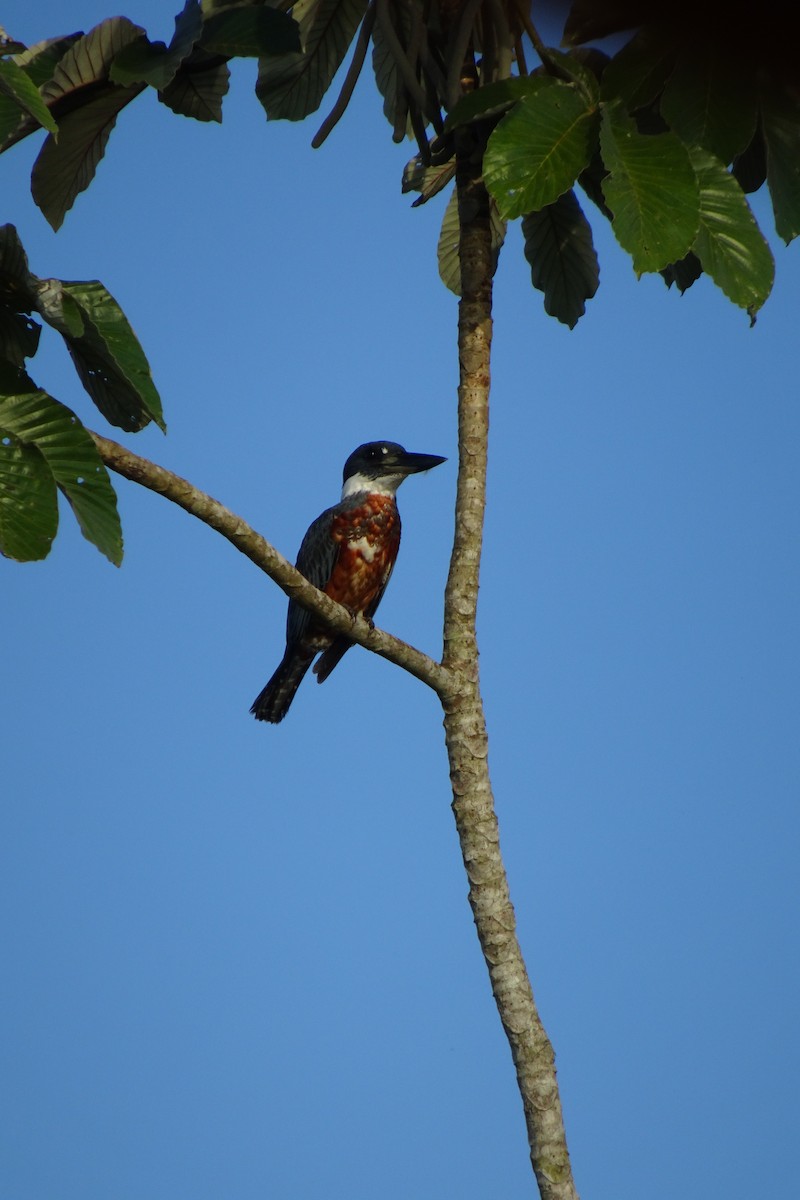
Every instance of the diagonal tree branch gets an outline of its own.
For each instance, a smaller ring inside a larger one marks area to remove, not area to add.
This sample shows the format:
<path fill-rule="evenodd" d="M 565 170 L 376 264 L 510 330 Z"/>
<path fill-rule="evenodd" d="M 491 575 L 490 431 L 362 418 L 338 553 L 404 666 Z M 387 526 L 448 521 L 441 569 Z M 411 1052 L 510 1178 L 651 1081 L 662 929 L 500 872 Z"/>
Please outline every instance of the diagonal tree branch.
<path fill-rule="evenodd" d="M 374 627 L 361 617 L 353 618 L 349 611 L 316 588 L 269 543 L 240 517 L 216 500 L 176 474 L 139 456 L 115 442 L 89 430 L 105 466 L 117 473 L 165 497 L 221 534 L 273 580 L 288 596 L 313 613 L 330 629 L 349 638 L 406 670 L 440 694 L 448 688 L 449 672 L 432 658 L 390 634 Z"/>

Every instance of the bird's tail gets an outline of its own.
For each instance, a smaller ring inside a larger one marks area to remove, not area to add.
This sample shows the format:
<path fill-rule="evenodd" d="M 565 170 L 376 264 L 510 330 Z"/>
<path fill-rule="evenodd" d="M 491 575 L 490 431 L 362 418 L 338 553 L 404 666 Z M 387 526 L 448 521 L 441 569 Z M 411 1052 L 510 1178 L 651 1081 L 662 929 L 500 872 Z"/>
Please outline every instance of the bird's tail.
<path fill-rule="evenodd" d="M 314 673 L 317 677 L 317 683 L 323 683 L 347 651 L 354 643 L 346 637 L 337 637 L 333 643 L 320 657 L 314 667 Z"/>
<path fill-rule="evenodd" d="M 291 704 L 295 694 L 315 655 L 314 651 L 309 652 L 287 648 L 283 658 L 274 674 L 255 700 L 250 710 L 257 720 L 278 723 L 284 718 Z"/>

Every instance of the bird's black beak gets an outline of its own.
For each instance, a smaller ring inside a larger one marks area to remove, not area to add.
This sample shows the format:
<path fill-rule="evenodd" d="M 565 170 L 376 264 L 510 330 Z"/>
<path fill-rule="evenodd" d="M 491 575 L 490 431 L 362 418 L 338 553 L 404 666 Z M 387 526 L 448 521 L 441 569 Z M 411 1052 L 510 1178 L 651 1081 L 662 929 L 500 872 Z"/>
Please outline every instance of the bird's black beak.
<path fill-rule="evenodd" d="M 405 451 L 402 456 L 398 456 L 397 466 L 404 474 L 408 475 L 427 471 L 445 462 L 446 458 L 442 456 L 422 453 L 414 453 Z"/>

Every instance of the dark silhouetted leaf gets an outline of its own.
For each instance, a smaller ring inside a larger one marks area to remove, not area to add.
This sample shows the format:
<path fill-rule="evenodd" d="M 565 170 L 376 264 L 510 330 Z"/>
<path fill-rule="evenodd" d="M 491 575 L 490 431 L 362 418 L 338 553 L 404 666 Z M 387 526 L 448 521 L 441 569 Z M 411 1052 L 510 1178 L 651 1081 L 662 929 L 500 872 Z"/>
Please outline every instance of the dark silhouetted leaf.
<path fill-rule="evenodd" d="M 0 397 L 0 554 L 17 561 L 39 561 L 47 556 L 57 531 L 58 523 L 57 492 L 52 474 L 39 450 L 34 445 L 25 445 L 2 427 L 3 401 Z"/>
<path fill-rule="evenodd" d="M 601 134 L 601 153 L 609 173 L 602 185 L 606 201 L 613 214 L 612 226 L 619 243 L 631 254 L 636 272 L 657 271 L 683 257 L 691 247 L 699 227 L 699 188 L 686 148 L 672 133 L 641 135 L 618 101 L 604 107 Z"/>
<path fill-rule="evenodd" d="M 110 72 L 111 81 L 124 86 L 130 84 L 144 82 L 161 92 L 170 84 L 182 62 L 189 56 L 203 29 L 202 12 L 198 0 L 187 0 L 183 10 L 175 19 L 175 32 L 168 48 L 161 42 L 152 43 L 145 37 L 128 44 L 115 56 Z"/>
<path fill-rule="evenodd" d="M 268 119 L 300 120 L 317 109 L 343 59 L 367 8 L 367 0 L 298 0 L 291 11 L 300 28 L 302 52 L 278 56 L 266 55 L 260 59 L 256 93 L 266 111 Z"/>
<path fill-rule="evenodd" d="M 512 218 L 543 208 L 571 188 L 577 177 L 589 163 L 596 144 L 597 112 L 587 105 L 586 99 L 576 87 L 550 77 L 546 85 L 523 101 L 502 120 L 489 139 L 484 161 L 484 179 L 503 217 Z"/>
<path fill-rule="evenodd" d="M 766 151 L 766 163 L 767 179 L 774 212 L 776 230 L 787 245 L 800 233 L 800 104 L 793 94 L 776 88 L 764 89 L 761 99 L 761 113 Z"/>
<path fill-rule="evenodd" d="M 692 149 L 692 160 L 700 185 L 700 226 L 693 248 L 704 269 L 730 300 L 753 315 L 763 304 L 771 291 L 774 275 L 774 262 L 768 246 L 752 214 L 740 187 L 721 161 L 702 149 Z"/>
<path fill-rule="evenodd" d="M 573 328 L 585 311 L 585 301 L 595 295 L 599 281 L 599 265 L 593 245 L 591 230 L 574 192 L 570 190 L 539 212 L 527 214 L 522 220 L 522 229 L 525 240 L 524 253 L 530 265 L 533 286 L 544 293 L 544 306 L 547 313 Z"/>
<path fill-rule="evenodd" d="M 84 536 L 118 566 L 122 558 L 122 537 L 114 490 L 92 439 L 73 412 L 39 389 L 4 396 L 0 387 L 0 429 L 24 445 L 35 448 L 39 452 L 56 484 L 70 503 Z M 25 477 L 17 476 L 10 502 L 21 512 L 28 496 Z M 31 484 L 41 508 L 44 487 L 39 475 Z M 44 527 L 41 518 L 38 522 L 40 532 Z"/>
<path fill-rule="evenodd" d="M 749 193 L 755 192 L 762 186 L 766 179 L 766 155 L 763 134 L 760 126 L 746 150 L 735 158 L 732 167 L 732 172 L 744 192 Z"/>
<path fill-rule="evenodd" d="M 34 200 L 54 230 L 58 230 L 79 193 L 87 188 L 92 180 L 120 111 L 142 91 L 144 84 L 125 88 L 112 86 L 101 91 L 92 101 L 68 113 L 61 119 L 58 138 L 48 135 L 34 166 L 31 179 L 31 189 Z"/>
<path fill-rule="evenodd" d="M 112 62 L 123 47 L 144 36 L 144 30 L 124 17 L 115 17 L 104 21 L 73 43 L 55 66 L 52 77 L 42 88 L 42 95 L 45 101 L 58 112 L 58 104 L 73 93 L 90 84 L 107 80 Z"/>
<path fill-rule="evenodd" d="M 678 45 L 675 36 L 662 29 L 646 28 L 638 32 L 611 60 L 604 72 L 601 89 L 601 98 L 605 101 L 612 101 L 616 98 L 621 99 L 628 110 L 633 111 L 649 104 L 660 94 L 674 66 Z"/>
<path fill-rule="evenodd" d="M 704 42 L 684 48 L 679 55 L 675 69 L 666 85 L 661 102 L 661 113 L 671 128 L 687 145 L 704 147 L 724 163 L 728 163 L 748 146 L 755 131 L 757 119 L 757 102 L 753 73 L 742 73 L 738 61 L 721 45 Z"/>
<path fill-rule="evenodd" d="M 441 228 L 437 251 L 440 278 L 447 288 L 457 295 L 461 295 L 461 276 L 459 252 L 460 230 L 457 193 L 454 189 L 445 211 Z M 492 274 L 496 271 L 500 252 L 505 238 L 506 223 L 500 216 L 494 203 L 492 201 L 490 215 L 491 224 Z"/>
<path fill-rule="evenodd" d="M 669 288 L 674 283 L 682 294 L 699 278 L 703 270 L 702 265 L 696 255 L 691 251 L 675 263 L 670 264 L 659 272 Z"/>
<path fill-rule="evenodd" d="M 297 21 L 285 13 L 270 7 L 232 7 L 218 11 L 206 18 L 201 39 L 202 48 L 208 52 L 221 55 L 257 57 L 263 55 L 281 55 L 285 53 L 300 51 L 300 36 Z M 293 10 L 300 8 L 296 3 Z"/>
<path fill-rule="evenodd" d="M 372 57 L 373 72 L 378 90 L 383 98 L 383 112 L 392 127 L 396 124 L 398 101 L 398 87 L 402 82 L 395 57 L 388 43 L 381 22 L 375 21 L 372 33 L 373 52 Z M 390 6 L 390 15 L 399 25 L 399 36 L 403 45 L 408 45 L 410 36 L 412 10 L 410 5 Z M 408 136 L 414 136 L 410 120 L 406 117 L 405 130 Z"/>
<path fill-rule="evenodd" d="M 182 64 L 171 83 L 159 95 L 159 99 L 175 113 L 203 122 L 222 121 L 222 101 L 229 88 L 230 73 L 226 62 L 216 55 L 207 55 L 196 48 L 189 60 Z"/>

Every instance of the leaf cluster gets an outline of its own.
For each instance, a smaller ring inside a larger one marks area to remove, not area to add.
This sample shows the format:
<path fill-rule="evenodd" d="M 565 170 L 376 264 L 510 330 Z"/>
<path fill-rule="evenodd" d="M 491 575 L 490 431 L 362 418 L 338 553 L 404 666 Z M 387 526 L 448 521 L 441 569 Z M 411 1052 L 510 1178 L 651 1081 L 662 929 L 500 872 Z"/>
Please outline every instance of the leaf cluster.
<path fill-rule="evenodd" d="M 37 351 L 43 326 L 38 318 L 61 335 L 84 388 L 109 423 L 128 431 L 137 431 L 153 420 L 164 429 L 161 404 L 144 354 L 119 305 L 99 281 L 69 282 L 54 278 L 39 278 L 29 270 L 27 257 L 13 225 L 0 226 L 0 553 L 23 562 L 40 559 L 48 554 L 58 526 L 57 490 L 67 499 L 85 536 L 116 565 L 122 560 L 122 539 L 114 492 L 91 436 L 73 412 L 36 385 L 27 373 L 26 363 Z"/>

